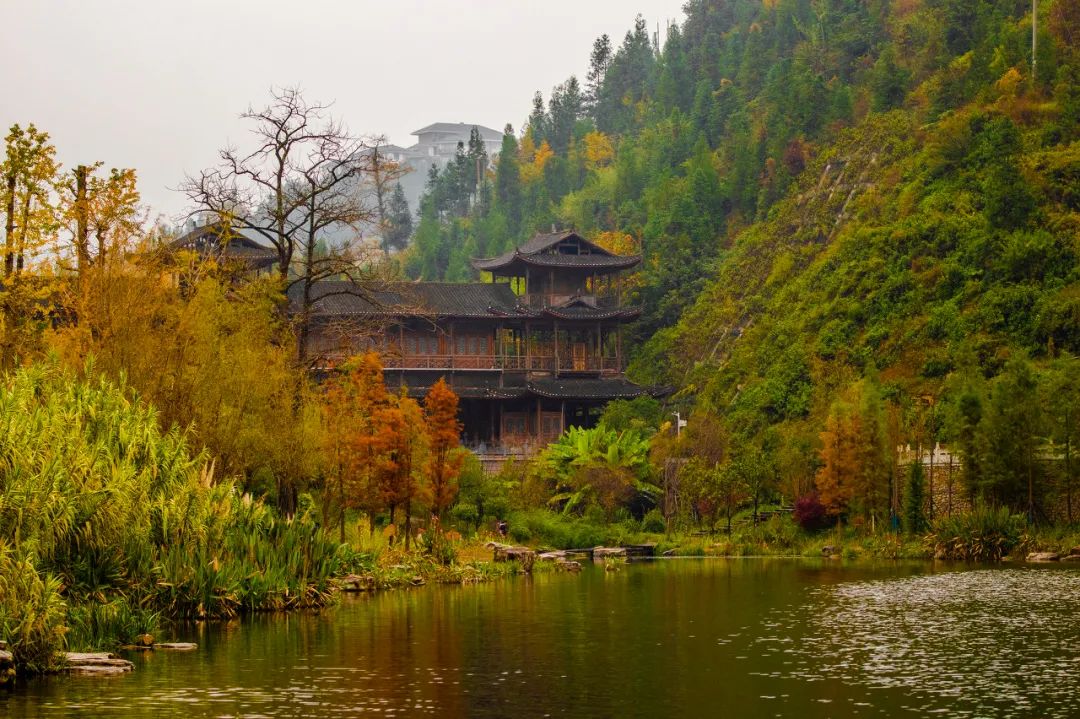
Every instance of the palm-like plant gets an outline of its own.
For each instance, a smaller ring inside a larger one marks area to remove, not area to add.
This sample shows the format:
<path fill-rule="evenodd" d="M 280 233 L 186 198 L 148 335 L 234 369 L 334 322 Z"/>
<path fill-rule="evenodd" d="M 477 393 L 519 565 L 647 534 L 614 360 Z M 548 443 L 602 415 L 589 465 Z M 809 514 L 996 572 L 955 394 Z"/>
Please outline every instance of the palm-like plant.
<path fill-rule="evenodd" d="M 579 512 L 594 502 L 610 512 L 618 506 L 654 504 L 659 489 L 652 482 L 652 468 L 649 462 L 649 440 L 634 430 L 616 431 L 599 425 L 588 430 L 573 426 L 555 443 L 549 446 L 539 458 L 538 466 L 553 484 L 553 494 L 549 501 L 550 506 L 561 509 L 565 513 Z"/>

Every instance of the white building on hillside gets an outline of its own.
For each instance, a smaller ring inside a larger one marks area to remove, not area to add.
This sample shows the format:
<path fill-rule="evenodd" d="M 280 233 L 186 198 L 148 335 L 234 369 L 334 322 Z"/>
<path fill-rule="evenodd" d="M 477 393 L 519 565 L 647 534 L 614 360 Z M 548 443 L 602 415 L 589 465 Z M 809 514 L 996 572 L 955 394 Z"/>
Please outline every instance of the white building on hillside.
<path fill-rule="evenodd" d="M 487 150 L 489 157 L 494 158 L 501 148 L 502 132 L 478 124 L 437 122 L 412 132 L 417 138 L 416 145 L 406 148 L 390 144 L 380 148 L 387 158 L 411 169 L 400 181 L 411 210 L 415 213 L 431 167 L 435 165 L 441 168 L 454 158 L 458 143 L 468 144 L 473 127 L 478 130 Z"/>

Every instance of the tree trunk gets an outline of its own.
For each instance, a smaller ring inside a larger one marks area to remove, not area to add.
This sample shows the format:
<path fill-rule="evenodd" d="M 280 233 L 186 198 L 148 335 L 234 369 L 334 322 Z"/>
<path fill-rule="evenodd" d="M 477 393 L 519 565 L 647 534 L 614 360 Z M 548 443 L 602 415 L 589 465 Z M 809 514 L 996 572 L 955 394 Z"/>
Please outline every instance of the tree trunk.
<path fill-rule="evenodd" d="M 14 171 L 11 171 L 7 178 L 7 200 L 5 209 L 6 215 L 5 229 L 6 233 L 5 237 L 6 243 L 4 263 L 4 277 L 12 275 L 14 264 L 14 226 L 16 177 Z"/>
<path fill-rule="evenodd" d="M 340 543 L 345 543 L 345 520 L 346 516 L 345 499 L 345 490 L 344 492 L 345 478 L 343 472 L 339 472 L 339 516 L 340 538 Z"/>
<path fill-rule="evenodd" d="M 286 517 L 291 517 L 295 514 L 297 506 L 297 495 L 295 487 L 292 482 L 284 477 L 279 477 L 277 481 L 277 506 L 280 513 Z"/>
<path fill-rule="evenodd" d="M 1069 411 L 1066 407 L 1065 414 L 1065 449 L 1066 491 L 1067 522 L 1072 523 L 1072 482 L 1071 459 L 1071 438 L 1070 415 Z"/>
<path fill-rule="evenodd" d="M 21 273 L 24 267 L 26 245 L 27 233 L 27 229 L 29 224 L 30 210 L 33 200 L 32 196 L 28 190 L 27 195 L 22 210 L 22 220 L 18 239 L 16 243 L 16 265 L 13 273 L 17 276 Z"/>
<path fill-rule="evenodd" d="M 76 218 L 76 236 L 75 240 L 77 260 L 77 270 L 81 278 L 89 263 L 88 245 L 89 241 L 89 229 L 87 199 L 87 181 L 88 167 L 79 164 L 74 171 L 76 181 L 75 202 L 74 206 Z"/>
<path fill-rule="evenodd" d="M 404 528 L 405 538 L 404 536 L 405 550 L 408 551 L 410 547 L 411 531 L 411 500 L 406 500 L 403 508 L 405 513 Z"/>
<path fill-rule="evenodd" d="M 1033 453 L 1029 448 L 1028 457 L 1028 520 L 1029 524 L 1034 524 L 1034 510 L 1033 487 L 1033 482 L 1034 460 Z"/>

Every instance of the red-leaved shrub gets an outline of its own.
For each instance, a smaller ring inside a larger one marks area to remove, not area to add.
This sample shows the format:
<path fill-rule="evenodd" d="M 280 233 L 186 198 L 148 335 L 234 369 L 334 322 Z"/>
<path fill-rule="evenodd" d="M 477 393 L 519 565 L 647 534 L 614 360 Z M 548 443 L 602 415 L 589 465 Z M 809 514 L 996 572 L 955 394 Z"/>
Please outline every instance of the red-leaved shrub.
<path fill-rule="evenodd" d="M 795 502 L 793 515 L 794 521 L 807 531 L 818 531 L 826 526 L 826 511 L 816 493 L 810 493 L 799 498 Z"/>

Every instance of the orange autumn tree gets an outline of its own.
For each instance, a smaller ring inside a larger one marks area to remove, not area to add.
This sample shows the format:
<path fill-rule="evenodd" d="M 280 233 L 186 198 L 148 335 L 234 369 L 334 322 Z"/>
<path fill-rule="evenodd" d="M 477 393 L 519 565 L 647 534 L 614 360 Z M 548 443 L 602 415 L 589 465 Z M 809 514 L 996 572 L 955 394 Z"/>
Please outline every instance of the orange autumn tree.
<path fill-rule="evenodd" d="M 822 464 L 815 477 L 815 483 L 821 502 L 829 514 L 838 518 L 842 515 L 858 516 L 872 524 L 887 511 L 889 485 L 893 469 L 890 448 L 896 444 L 886 420 L 885 406 L 876 383 L 872 377 L 853 384 L 832 409 L 821 434 L 822 446 L 820 456 Z"/>
<path fill-rule="evenodd" d="M 857 445 L 859 432 L 858 417 L 835 407 L 827 419 L 825 430 L 821 433 L 822 447 L 820 454 L 822 464 L 815 477 L 815 485 L 821 502 L 830 516 L 838 517 L 846 511 L 851 500 L 859 468 Z"/>
<path fill-rule="evenodd" d="M 395 511 L 398 506 L 402 507 L 405 515 L 404 522 L 405 548 L 410 549 L 412 502 L 417 496 L 420 487 L 416 475 L 427 449 L 427 439 L 423 414 L 418 403 L 403 393 L 378 413 L 377 422 L 378 432 L 375 438 L 381 457 L 378 473 L 379 500 L 388 508 L 391 525 L 395 520 Z"/>
<path fill-rule="evenodd" d="M 438 382 L 432 386 L 424 400 L 425 420 L 428 442 L 427 481 L 432 511 L 437 520 L 441 520 L 443 511 L 453 502 L 458 490 L 457 481 L 464 462 L 464 455 L 458 451 L 461 425 L 457 418 L 458 410 L 458 397 L 441 377 Z"/>
<path fill-rule="evenodd" d="M 330 479 L 327 496 L 336 500 L 341 540 L 345 538 L 345 514 L 347 509 L 361 509 L 372 515 L 381 507 L 378 485 L 378 471 L 384 463 L 384 448 L 393 442 L 385 436 L 385 414 L 392 403 L 383 383 L 382 365 L 376 353 L 368 353 L 353 359 L 343 367 L 340 373 L 327 382 L 324 400 L 324 414 L 327 430 L 323 437 Z"/>

